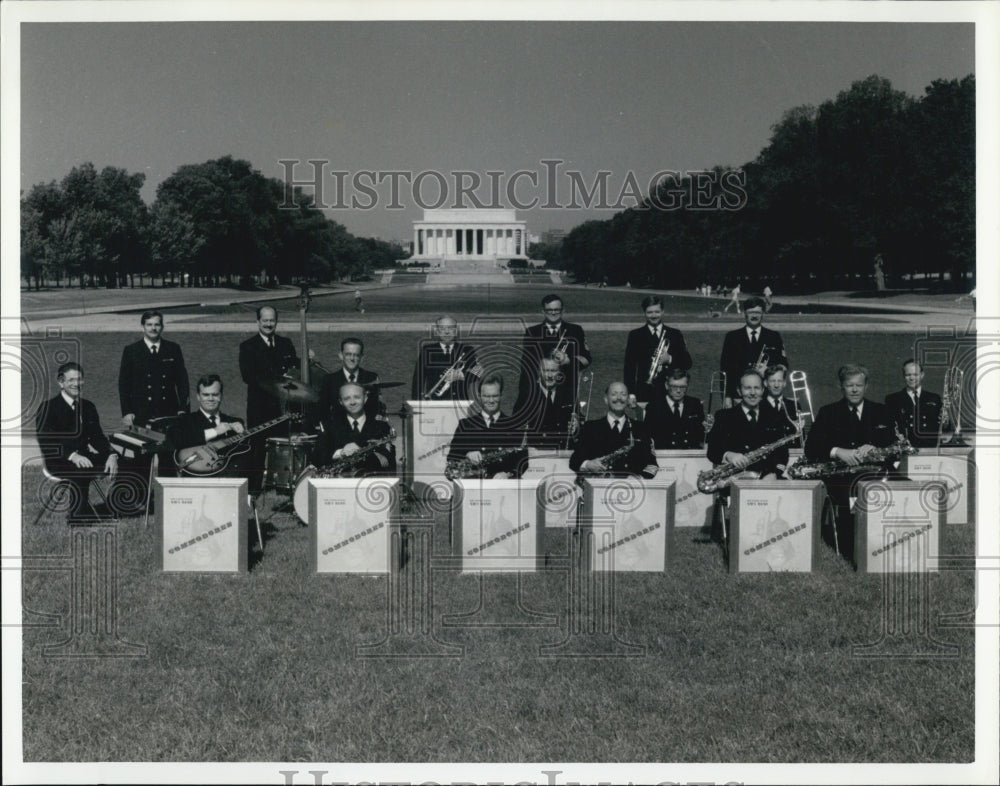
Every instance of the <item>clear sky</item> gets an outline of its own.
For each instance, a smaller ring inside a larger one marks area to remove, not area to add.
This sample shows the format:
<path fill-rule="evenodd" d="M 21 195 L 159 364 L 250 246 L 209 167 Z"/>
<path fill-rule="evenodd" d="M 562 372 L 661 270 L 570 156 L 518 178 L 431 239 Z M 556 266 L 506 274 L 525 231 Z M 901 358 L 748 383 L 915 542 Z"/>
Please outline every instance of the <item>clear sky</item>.
<path fill-rule="evenodd" d="M 21 188 L 63 177 L 72 166 L 86 161 L 146 173 L 143 197 L 152 203 L 156 186 L 178 166 L 228 154 L 245 159 L 267 176 L 283 176 L 279 159 L 328 159 L 330 170 L 421 171 L 470 171 L 538 172 L 538 189 L 522 179 L 517 194 L 521 200 L 545 196 L 543 159 L 560 159 L 591 182 L 597 170 L 609 170 L 609 192 L 616 197 L 630 170 L 644 186 L 653 172 L 742 164 L 755 158 L 786 109 L 805 104 L 818 104 L 873 73 L 888 78 L 896 88 L 918 97 L 934 78 L 960 78 L 974 71 L 974 32 L 972 24 L 588 22 L 423 22 L 90 23 L 25 24 L 21 42 Z M 356 234 L 407 239 L 420 210 L 404 181 L 399 210 L 387 210 L 388 184 L 376 209 L 334 209 L 327 214 Z M 613 211 L 537 210 L 522 211 L 531 231 L 571 227 L 587 218 L 609 218 Z M 438 196 L 437 186 L 429 179 L 423 193 L 428 203 Z M 323 199 L 335 202 L 332 177 Z"/>

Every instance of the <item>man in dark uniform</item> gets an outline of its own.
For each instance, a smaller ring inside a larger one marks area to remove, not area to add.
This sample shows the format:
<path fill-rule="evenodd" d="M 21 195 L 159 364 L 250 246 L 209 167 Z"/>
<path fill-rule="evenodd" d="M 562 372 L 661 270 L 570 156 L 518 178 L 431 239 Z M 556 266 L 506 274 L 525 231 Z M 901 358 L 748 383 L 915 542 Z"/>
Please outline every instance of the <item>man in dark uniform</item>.
<path fill-rule="evenodd" d="M 367 394 L 364 406 L 365 414 L 373 419 L 379 415 L 384 415 L 385 405 L 379 400 L 378 373 L 360 367 L 364 353 L 364 346 L 361 339 L 350 337 L 342 340 L 339 356 L 343 367 L 325 377 L 320 395 L 319 410 L 322 419 L 335 415 L 342 415 L 344 411 L 341 402 L 340 388 L 346 383 L 359 383 Z"/>
<path fill-rule="evenodd" d="M 520 399 L 537 384 L 541 359 L 550 357 L 556 361 L 561 377 L 556 386 L 566 390 L 570 399 L 575 399 L 579 374 L 592 363 L 592 355 L 587 345 L 583 328 L 579 325 L 562 320 L 563 306 L 561 298 L 555 294 L 548 294 L 542 300 L 543 322 L 526 328 L 522 341 L 521 366 L 518 394 Z"/>
<path fill-rule="evenodd" d="M 680 331 L 662 324 L 662 297 L 648 296 L 641 301 L 646 321 L 645 325 L 630 332 L 627 341 L 624 365 L 624 383 L 633 394 L 634 401 L 649 402 L 656 386 L 662 386 L 669 375 L 674 369 L 689 370 L 692 365 L 692 359 L 686 347 L 683 335 Z M 652 384 L 647 384 L 648 377 L 654 354 L 662 337 L 666 337 L 663 349 L 656 359 L 656 372 Z"/>
<path fill-rule="evenodd" d="M 123 348 L 120 364 L 118 383 L 122 423 L 126 428 L 149 426 L 152 419 L 188 413 L 190 401 L 188 376 L 180 345 L 161 337 L 164 325 L 162 314 L 157 311 L 146 311 L 141 316 L 143 338 Z M 128 496 L 140 503 L 140 511 L 148 490 L 147 485 L 152 457 L 148 455 L 122 459 L 120 484 L 111 491 L 112 505 L 122 513 L 136 512 L 120 501 Z M 167 461 L 160 469 L 160 474 L 171 475 L 173 471 Z M 136 494 L 137 489 L 145 493 Z"/>
<path fill-rule="evenodd" d="M 764 373 L 765 396 L 760 404 L 762 408 L 770 408 L 784 420 L 784 430 L 787 435 L 797 430 L 796 404 L 794 400 L 782 396 L 786 385 L 787 368 L 781 364 L 769 365 Z"/>
<path fill-rule="evenodd" d="M 943 415 L 941 397 L 929 391 L 923 391 L 922 384 L 924 373 L 920 364 L 911 357 L 903 365 L 905 389 L 888 394 L 885 398 L 885 403 L 899 429 L 907 438 L 911 444 L 917 447 L 934 447 L 937 443 Z"/>
<path fill-rule="evenodd" d="M 503 414 L 499 408 L 503 387 L 503 378 L 498 375 L 490 375 L 480 384 L 478 400 L 480 412 L 460 420 L 451 441 L 447 461 L 451 466 L 457 462 L 468 461 L 476 468 L 484 464 L 485 476 L 491 478 L 516 478 L 521 476 L 527 462 L 527 449 L 521 447 L 524 443 L 525 435 L 523 431 L 516 428 L 513 419 Z M 490 460 L 490 454 L 497 450 L 506 450 L 520 447 L 497 460 Z"/>
<path fill-rule="evenodd" d="M 339 390 L 339 409 L 332 410 L 323 422 L 323 430 L 313 451 L 312 461 L 316 466 L 324 467 L 355 455 L 372 443 L 384 440 L 392 436 L 392 430 L 388 423 L 369 414 L 365 402 L 367 395 L 365 390 L 359 383 L 343 383 Z M 360 460 L 355 469 L 357 475 L 394 475 L 396 471 L 395 445 L 391 441 L 374 449 Z"/>
<path fill-rule="evenodd" d="M 839 461 L 850 467 L 866 463 L 865 458 L 872 450 L 889 446 L 894 440 L 894 425 L 889 408 L 865 398 L 868 381 L 868 370 L 863 366 L 848 363 L 837 371 L 843 395 L 843 399 L 820 408 L 805 444 L 805 457 L 808 462 Z M 840 551 L 846 559 L 853 560 L 854 525 L 850 507 L 851 492 L 858 480 L 872 475 L 845 474 L 824 479 L 833 505 Z M 885 474 L 885 467 L 875 475 Z"/>
<path fill-rule="evenodd" d="M 276 334 L 278 318 L 276 310 L 268 305 L 257 309 L 258 333 L 240 344 L 239 351 L 239 365 L 241 376 L 247 387 L 247 427 L 251 429 L 283 415 L 283 401 L 263 388 L 266 383 L 280 381 L 287 372 L 298 367 L 299 359 L 290 339 Z M 264 471 L 266 440 L 272 432 L 266 431 L 252 438 L 247 464 L 250 491 L 253 495 L 261 490 Z"/>
<path fill-rule="evenodd" d="M 721 370 L 726 374 L 727 385 L 725 407 L 732 406 L 734 401 L 738 396 L 737 383 L 743 371 L 748 368 L 756 368 L 763 376 L 768 365 L 783 364 L 787 369 L 788 361 L 781 336 L 778 332 L 762 326 L 765 304 L 762 298 L 752 297 L 745 300 L 743 313 L 745 318 L 745 326 L 725 334 L 720 363 Z M 764 359 L 758 365 L 763 353 Z"/>
<path fill-rule="evenodd" d="M 703 448 L 705 439 L 705 415 L 702 403 L 699 399 L 686 395 L 689 385 L 689 371 L 677 369 L 672 372 L 665 385 L 656 392 L 646 409 L 644 423 L 652 438 L 656 449 L 682 450 Z"/>
<path fill-rule="evenodd" d="M 434 323 L 434 340 L 421 340 L 418 357 L 413 376 L 411 393 L 413 400 L 471 400 L 482 372 L 477 362 L 473 347 L 457 342 L 458 326 L 454 319 L 448 316 L 442 316 Z"/>
<path fill-rule="evenodd" d="M 540 361 L 535 383 L 528 389 L 520 392 L 513 410 L 513 419 L 517 428 L 526 430 L 528 447 L 544 449 L 556 449 L 564 446 L 571 431 L 571 425 L 574 408 L 573 390 L 559 384 L 560 366 L 556 359 L 545 357 Z"/>
<path fill-rule="evenodd" d="M 778 441 L 785 435 L 784 418 L 771 407 L 761 405 L 764 389 L 761 374 L 752 368 L 743 372 L 738 382 L 740 398 L 736 406 L 716 412 L 713 425 L 707 437 L 708 445 L 707 457 L 715 464 L 731 464 L 739 470 L 758 474 L 760 478 L 773 477 L 788 464 L 788 446 L 781 446 L 755 462 L 749 460 L 746 454 L 763 446 Z"/>
<path fill-rule="evenodd" d="M 636 476 L 651 478 L 657 474 L 658 467 L 652 446 L 652 441 L 642 423 L 630 419 L 626 413 L 629 402 L 629 390 L 623 382 L 612 382 L 606 389 L 604 398 L 607 409 L 606 415 L 599 419 L 587 421 L 581 428 L 579 439 L 568 464 L 572 470 L 581 474 L 602 475 L 608 473 L 621 477 Z M 602 459 L 631 444 L 631 449 L 609 462 Z"/>
<path fill-rule="evenodd" d="M 67 523 L 76 524 L 96 520 L 96 512 L 89 502 L 89 488 L 92 480 L 105 473 L 112 481 L 118 472 L 118 455 L 114 452 L 101 427 L 96 408 L 93 403 L 81 398 L 81 387 L 84 381 L 83 369 L 78 363 L 70 362 L 59 367 L 56 377 L 61 393 L 42 405 L 36 414 L 36 432 L 46 468 L 53 475 L 72 484 L 72 505 Z"/>

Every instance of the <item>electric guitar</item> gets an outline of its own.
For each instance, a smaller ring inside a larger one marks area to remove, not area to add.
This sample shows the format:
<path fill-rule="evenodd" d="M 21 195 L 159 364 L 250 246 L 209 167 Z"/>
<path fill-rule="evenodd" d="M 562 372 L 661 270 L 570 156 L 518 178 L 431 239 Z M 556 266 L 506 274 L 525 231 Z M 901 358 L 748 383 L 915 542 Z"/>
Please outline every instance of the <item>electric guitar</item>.
<path fill-rule="evenodd" d="M 289 413 L 238 434 L 214 439 L 204 445 L 194 446 L 177 450 L 174 454 L 175 464 L 183 474 L 201 477 L 207 477 L 219 474 L 226 470 L 231 459 L 235 456 L 247 453 L 250 449 L 249 439 L 287 420 L 298 421 L 302 419 L 301 413 Z"/>

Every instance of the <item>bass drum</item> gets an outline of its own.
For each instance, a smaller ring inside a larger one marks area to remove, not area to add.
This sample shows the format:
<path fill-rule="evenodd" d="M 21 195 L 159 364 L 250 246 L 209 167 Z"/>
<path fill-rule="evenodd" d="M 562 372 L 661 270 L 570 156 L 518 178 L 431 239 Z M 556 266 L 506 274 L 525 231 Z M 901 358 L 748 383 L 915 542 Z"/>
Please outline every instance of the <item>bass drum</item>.
<path fill-rule="evenodd" d="M 294 509 L 296 514 L 304 524 L 308 524 L 309 515 L 309 502 L 308 497 L 309 487 L 308 480 L 316 475 L 318 469 L 313 465 L 308 465 L 298 476 L 295 482 L 292 500 Z"/>

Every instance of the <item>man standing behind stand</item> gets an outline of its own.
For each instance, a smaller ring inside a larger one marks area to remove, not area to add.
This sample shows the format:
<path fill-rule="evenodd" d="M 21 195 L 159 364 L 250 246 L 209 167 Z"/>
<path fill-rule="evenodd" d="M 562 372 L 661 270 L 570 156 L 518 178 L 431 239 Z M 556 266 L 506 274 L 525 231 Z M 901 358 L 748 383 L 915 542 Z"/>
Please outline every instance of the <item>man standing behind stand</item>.
<path fill-rule="evenodd" d="M 624 365 L 624 383 L 639 402 L 650 402 L 655 386 L 662 386 L 670 373 L 676 369 L 687 370 L 692 367 L 692 359 L 686 347 L 683 335 L 680 331 L 662 324 L 662 297 L 648 296 L 641 301 L 646 321 L 645 325 L 630 332 L 627 341 Z M 647 384 L 650 368 L 662 337 L 664 341 L 663 349 L 656 358 L 656 369 L 652 384 Z"/>
<path fill-rule="evenodd" d="M 903 369 L 905 385 L 904 389 L 886 395 L 885 401 L 901 433 L 905 434 L 911 445 L 918 447 L 932 447 L 936 446 L 942 419 L 942 399 L 934 393 L 922 389 L 924 373 L 920 364 L 911 358 L 903 364 Z"/>
<path fill-rule="evenodd" d="M 299 358 L 290 339 L 276 334 L 278 318 L 276 310 L 268 305 L 257 309 L 258 334 L 240 343 L 239 352 L 239 366 L 242 379 L 247 385 L 247 428 L 252 429 L 263 423 L 282 416 L 283 401 L 264 388 L 265 384 L 280 381 L 286 372 L 299 366 Z M 250 494 L 261 491 L 264 468 L 266 437 L 277 435 L 268 431 L 251 438 L 251 448 L 247 463 Z"/>
<path fill-rule="evenodd" d="M 575 399 L 579 373 L 590 365 L 593 357 L 587 345 L 583 328 L 579 325 L 562 321 L 563 302 L 557 294 L 548 294 L 542 300 L 543 322 L 526 328 L 522 342 L 521 369 L 518 392 L 519 398 L 525 396 L 538 382 L 541 361 L 546 358 L 554 359 L 562 376 L 557 385 L 571 399 Z"/>
<path fill-rule="evenodd" d="M 447 459 L 449 465 L 467 461 L 474 468 L 483 468 L 484 477 L 501 479 L 518 478 L 522 473 L 528 457 L 527 449 L 519 449 L 524 440 L 524 433 L 516 428 L 511 418 L 501 413 L 500 406 L 504 379 L 498 375 L 489 375 L 481 384 L 478 397 L 481 411 L 471 416 L 460 420 L 452 439 Z M 509 451 L 493 460 L 499 450 Z"/>
<path fill-rule="evenodd" d="M 188 413 L 189 407 L 189 380 L 180 346 L 162 337 L 164 326 L 162 313 L 155 311 L 146 311 L 141 315 L 142 339 L 125 346 L 121 357 L 118 384 L 122 423 L 125 428 L 147 427 L 152 419 Z M 112 506 L 118 508 L 126 507 L 117 500 L 131 497 L 141 510 L 148 492 L 147 484 L 152 455 L 121 460 L 121 484 L 112 491 Z M 165 475 L 172 475 L 172 468 L 164 466 L 160 468 Z"/>
<path fill-rule="evenodd" d="M 420 342 L 418 358 L 414 370 L 411 393 L 413 400 L 449 401 L 470 399 L 482 371 L 477 362 L 475 352 L 472 347 L 458 341 L 458 326 L 455 320 L 448 316 L 441 316 L 435 323 L 433 330 L 435 340 L 429 341 L 425 339 Z"/>
<path fill-rule="evenodd" d="M 744 307 L 745 327 L 729 332 L 725 335 L 720 362 L 721 371 L 726 374 L 725 406 L 730 407 L 739 394 L 737 386 L 741 374 L 748 368 L 754 368 L 763 376 L 768 365 L 781 364 L 788 368 L 788 361 L 780 334 L 776 331 L 763 327 L 762 323 L 765 306 L 763 299 L 757 297 L 747 298 Z M 765 357 L 758 367 L 758 360 L 762 359 L 762 352 Z"/>
<path fill-rule="evenodd" d="M 372 418 L 384 413 L 385 408 L 379 399 L 379 387 L 375 383 L 380 379 L 377 373 L 360 367 L 364 354 L 364 347 L 362 339 L 349 337 L 342 340 L 339 358 L 342 364 L 342 368 L 328 375 L 324 381 L 319 403 L 320 417 L 326 418 L 332 415 L 341 415 L 344 411 L 341 402 L 340 388 L 347 383 L 356 383 L 362 386 L 366 394 L 364 409 L 366 415 Z"/>

